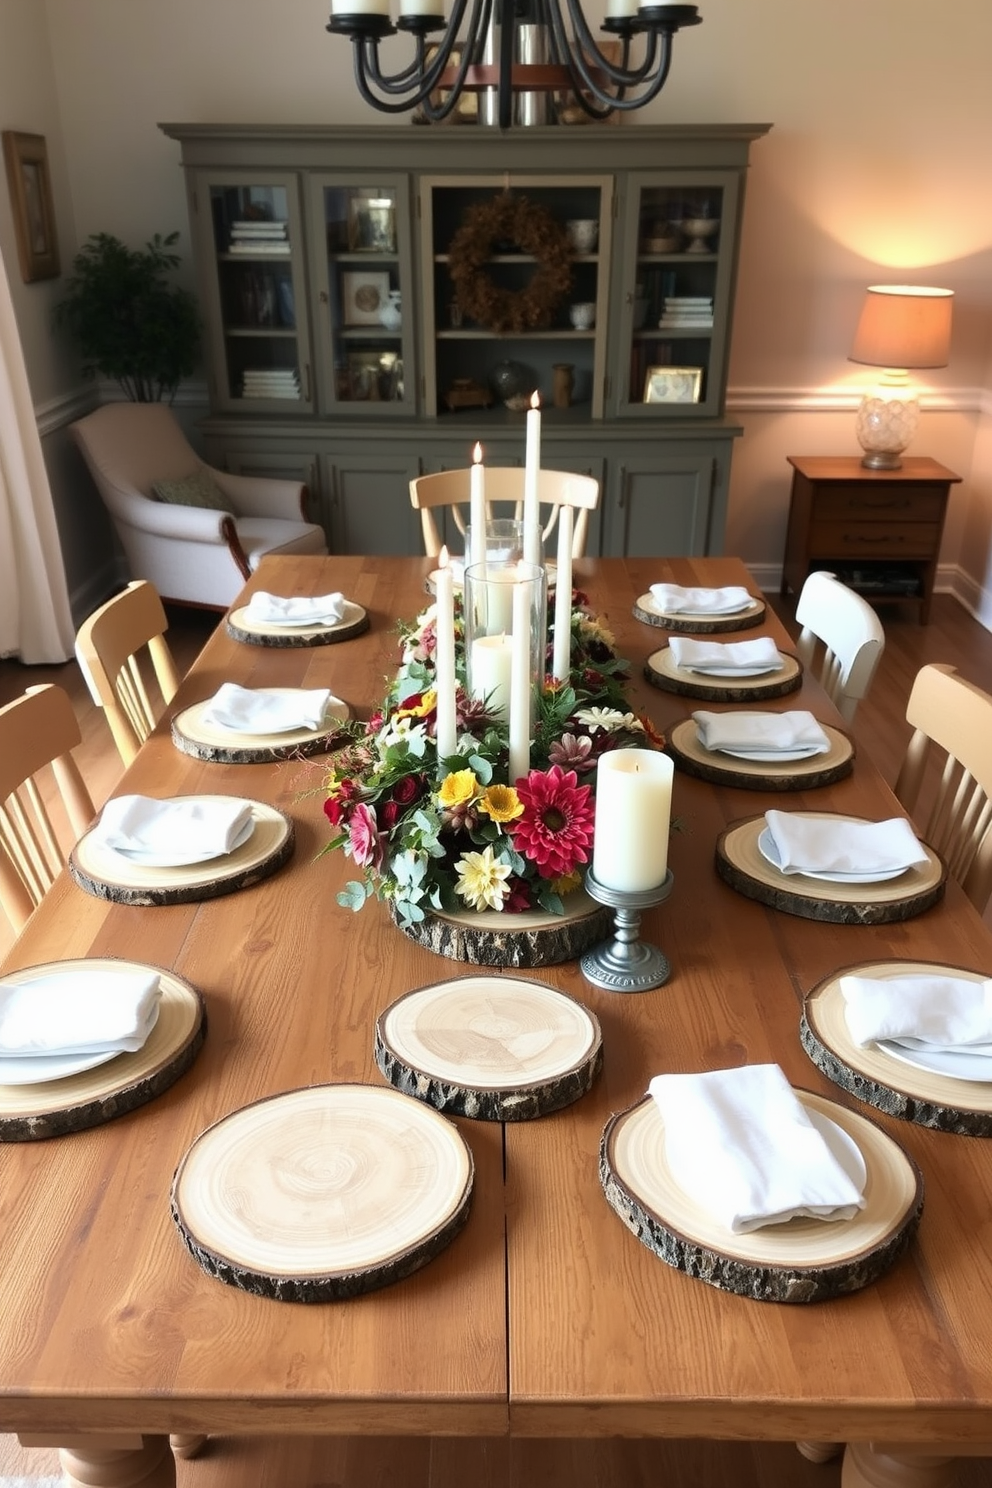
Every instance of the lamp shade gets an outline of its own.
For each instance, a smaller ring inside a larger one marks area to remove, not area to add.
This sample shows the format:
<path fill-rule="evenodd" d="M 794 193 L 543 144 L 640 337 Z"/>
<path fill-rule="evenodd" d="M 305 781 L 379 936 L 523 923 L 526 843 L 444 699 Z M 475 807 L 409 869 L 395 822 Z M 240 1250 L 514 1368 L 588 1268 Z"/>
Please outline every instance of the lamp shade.
<path fill-rule="evenodd" d="M 902 369 L 942 367 L 948 365 L 953 291 L 938 288 L 901 286 L 874 286 L 868 288 L 849 360 L 873 366 Z"/>

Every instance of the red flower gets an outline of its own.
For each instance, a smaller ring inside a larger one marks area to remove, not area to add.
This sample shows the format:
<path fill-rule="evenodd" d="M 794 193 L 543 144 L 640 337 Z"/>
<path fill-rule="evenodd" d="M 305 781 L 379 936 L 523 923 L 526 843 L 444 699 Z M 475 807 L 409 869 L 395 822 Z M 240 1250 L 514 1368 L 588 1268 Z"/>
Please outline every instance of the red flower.
<path fill-rule="evenodd" d="M 503 902 L 502 913 L 522 913 L 530 910 L 535 907 L 532 897 L 531 889 L 527 880 L 514 876 L 507 881 L 509 888 L 509 893 Z"/>
<path fill-rule="evenodd" d="M 517 793 L 524 806 L 524 814 L 510 825 L 517 851 L 536 865 L 541 878 L 564 877 L 589 860 L 588 849 L 593 840 L 594 808 L 591 786 L 578 786 L 576 773 L 554 765 L 546 773 L 531 771 L 526 780 L 517 783 Z"/>
<path fill-rule="evenodd" d="M 401 806 L 407 806 L 413 803 L 423 791 L 423 777 L 419 775 L 409 775 L 402 777 L 396 781 L 392 788 L 391 795 L 392 800 Z"/>
<path fill-rule="evenodd" d="M 345 802 L 338 798 L 324 800 L 323 809 L 324 813 L 331 825 L 336 828 L 341 826 L 346 822 L 349 810 Z"/>
<path fill-rule="evenodd" d="M 380 811 L 382 826 L 387 831 L 391 830 L 396 824 L 402 813 L 402 808 L 395 800 L 388 800 L 382 804 Z"/>

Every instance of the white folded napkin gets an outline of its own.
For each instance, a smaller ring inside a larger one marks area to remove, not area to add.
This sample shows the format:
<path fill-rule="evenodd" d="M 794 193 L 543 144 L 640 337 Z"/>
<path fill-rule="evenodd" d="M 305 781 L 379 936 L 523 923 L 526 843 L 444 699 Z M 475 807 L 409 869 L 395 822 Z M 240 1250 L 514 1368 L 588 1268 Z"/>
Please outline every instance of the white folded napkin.
<path fill-rule="evenodd" d="M 834 1221 L 851 1219 L 864 1205 L 864 1163 L 859 1182 L 836 1157 L 793 1092 L 780 1066 L 767 1064 L 686 1075 L 663 1075 L 652 1078 L 649 1088 L 664 1121 L 666 1157 L 675 1181 L 693 1201 L 734 1233 L 742 1233 L 802 1216 Z"/>
<path fill-rule="evenodd" d="M 883 1040 L 907 1040 L 936 1049 L 952 1049 L 992 1043 L 992 979 L 974 981 L 952 976 L 918 974 L 882 979 L 849 975 L 839 978 L 845 1005 L 845 1019 L 853 1040 L 861 1047 Z"/>
<path fill-rule="evenodd" d="M 257 591 L 250 598 L 245 610 L 245 618 L 261 623 L 299 625 L 336 624 L 345 617 L 345 597 L 339 592 L 313 597 L 280 597 L 264 591 Z"/>
<path fill-rule="evenodd" d="M 672 636 L 669 641 L 670 650 L 677 666 L 696 671 L 728 671 L 759 668 L 777 671 L 784 662 L 772 637 L 760 637 L 749 641 L 725 643 L 701 641 L 689 637 Z"/>
<path fill-rule="evenodd" d="M 142 1047 L 157 1017 L 160 994 L 159 975 L 140 971 L 109 974 L 105 972 L 56 972 L 19 985 L 0 986 L 0 1058 L 125 1051 L 134 1052 Z"/>
<path fill-rule="evenodd" d="M 252 803 L 236 797 L 181 797 L 163 800 L 137 795 L 126 795 L 108 800 L 95 830 L 98 840 L 110 847 L 126 851 L 163 854 L 176 850 L 180 862 L 190 861 L 190 854 L 201 854 L 204 858 L 231 852 L 252 817 Z"/>
<path fill-rule="evenodd" d="M 695 614 L 711 614 L 732 613 L 748 607 L 753 601 L 750 592 L 743 586 L 705 587 L 685 587 L 668 583 L 651 584 L 650 591 L 651 595 L 660 610 L 669 614 L 688 612 Z"/>
<path fill-rule="evenodd" d="M 869 874 L 902 870 L 927 862 L 928 858 L 911 825 L 905 818 L 898 817 L 876 822 L 867 822 L 841 818 L 813 817 L 773 810 L 765 812 L 765 819 L 779 857 L 782 873 L 818 872 Z"/>
<path fill-rule="evenodd" d="M 331 696 L 329 689 L 297 689 L 281 691 L 266 689 L 248 689 L 232 683 L 224 683 L 209 703 L 202 716 L 205 723 L 241 733 L 263 735 L 301 729 L 317 729 L 324 723 L 326 710 Z"/>
<path fill-rule="evenodd" d="M 708 750 L 739 749 L 770 752 L 804 749 L 819 753 L 829 752 L 830 740 L 812 713 L 804 710 L 754 712 L 739 710 L 718 713 L 699 709 L 691 714 L 696 723 L 700 741 Z"/>

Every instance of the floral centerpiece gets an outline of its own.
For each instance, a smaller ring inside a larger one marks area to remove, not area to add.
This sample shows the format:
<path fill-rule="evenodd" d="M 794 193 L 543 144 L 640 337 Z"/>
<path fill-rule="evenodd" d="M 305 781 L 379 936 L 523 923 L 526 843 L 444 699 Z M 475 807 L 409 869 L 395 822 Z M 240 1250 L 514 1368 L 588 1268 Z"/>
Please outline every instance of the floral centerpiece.
<path fill-rule="evenodd" d="M 665 742 L 647 719 L 628 710 L 624 689 L 630 666 L 616 654 L 614 637 L 589 611 L 583 595 L 574 592 L 571 619 L 571 674 L 565 683 L 547 678 L 537 700 L 529 774 L 515 781 L 507 781 L 507 726 L 484 701 L 468 696 L 461 684 L 456 691 L 457 751 L 440 761 L 437 756 L 434 669 L 436 609 L 432 605 L 401 630 L 401 664 L 384 702 L 367 723 L 349 725 L 350 741 L 334 755 L 326 780 L 325 812 L 334 834 L 324 851 L 343 850 L 364 874 L 338 894 L 338 902 L 357 911 L 372 897 L 389 901 L 402 928 L 409 928 L 434 911 L 564 912 L 563 897 L 580 886 L 593 842 L 595 769 L 604 751 L 633 746 L 660 749 Z M 456 638 L 463 638 L 460 611 L 456 602 Z"/>

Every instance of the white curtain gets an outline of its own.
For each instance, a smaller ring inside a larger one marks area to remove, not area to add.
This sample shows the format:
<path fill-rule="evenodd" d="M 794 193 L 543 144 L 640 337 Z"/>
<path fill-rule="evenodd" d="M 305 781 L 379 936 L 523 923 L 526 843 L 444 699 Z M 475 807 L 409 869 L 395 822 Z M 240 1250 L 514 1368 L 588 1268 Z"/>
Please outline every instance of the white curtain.
<path fill-rule="evenodd" d="M 56 663 L 70 659 L 74 652 L 74 630 L 54 510 L 5 268 L 0 258 L 0 656 L 17 656 L 25 664 Z"/>

